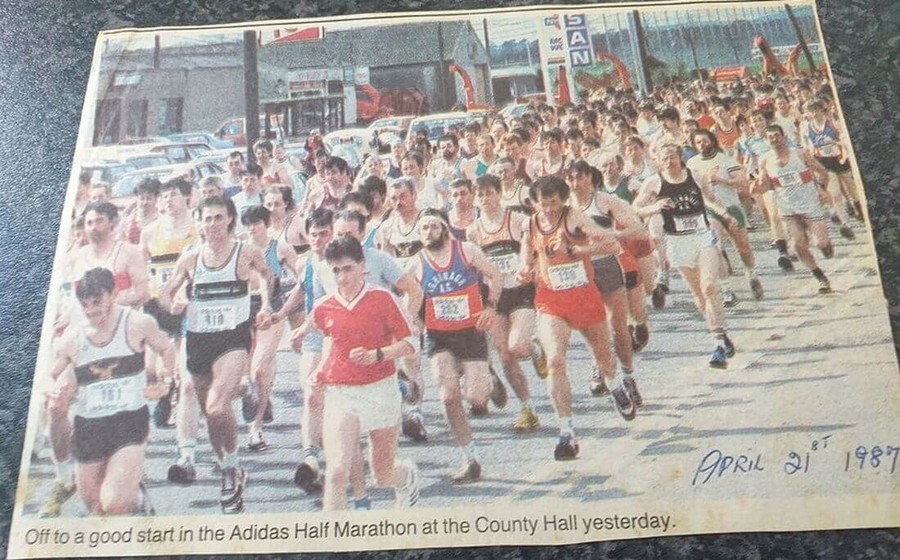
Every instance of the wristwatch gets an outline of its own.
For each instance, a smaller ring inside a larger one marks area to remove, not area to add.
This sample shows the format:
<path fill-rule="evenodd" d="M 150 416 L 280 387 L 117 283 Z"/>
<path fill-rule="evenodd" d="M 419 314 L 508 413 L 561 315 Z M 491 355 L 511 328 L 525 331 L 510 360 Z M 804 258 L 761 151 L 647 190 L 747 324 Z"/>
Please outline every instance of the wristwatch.
<path fill-rule="evenodd" d="M 376 362 L 382 362 L 384 358 L 384 354 L 381 348 L 380 347 L 375 349 L 376 358 Z"/>

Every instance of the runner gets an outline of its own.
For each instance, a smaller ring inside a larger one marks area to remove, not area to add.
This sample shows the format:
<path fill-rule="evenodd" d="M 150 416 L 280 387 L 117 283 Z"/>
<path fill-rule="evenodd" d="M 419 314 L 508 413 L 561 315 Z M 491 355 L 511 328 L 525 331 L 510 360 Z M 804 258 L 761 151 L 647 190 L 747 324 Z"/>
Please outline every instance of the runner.
<path fill-rule="evenodd" d="M 309 206 L 306 213 L 307 217 L 310 212 L 316 209 L 327 209 L 332 211 L 336 210 L 344 196 L 352 190 L 351 169 L 347 162 L 340 157 L 330 156 L 324 163 L 324 176 L 325 180 L 320 191 L 309 199 Z"/>
<path fill-rule="evenodd" d="M 477 153 L 471 158 L 466 161 L 463 166 L 465 177 L 472 181 L 486 174 L 490 168 L 498 158 L 495 149 L 495 142 L 492 136 L 488 134 L 483 134 L 477 138 L 475 142 L 477 149 Z"/>
<path fill-rule="evenodd" d="M 405 176 L 390 182 L 388 195 L 392 208 L 391 216 L 385 220 L 379 229 L 376 245 L 398 260 L 404 268 L 421 250 L 423 245 L 418 231 L 420 211 L 417 205 L 417 194 L 414 177 Z M 424 394 L 424 382 L 421 370 L 421 358 L 418 353 L 404 358 L 401 364 L 403 371 L 413 382 L 418 389 L 418 400 L 405 410 L 402 425 L 402 434 L 414 441 L 422 442 L 427 440 L 427 433 L 420 407 Z M 419 155 L 411 152 L 403 161 L 406 165 L 409 157 Z M 414 317 L 419 316 L 417 311 Z"/>
<path fill-rule="evenodd" d="M 541 133 L 541 141 L 544 151 L 543 157 L 535 163 L 531 170 L 530 175 L 534 177 L 550 176 L 554 176 L 558 178 L 564 178 L 566 168 L 571 162 L 566 153 L 564 147 L 564 134 L 561 129 L 556 128 Z"/>
<path fill-rule="evenodd" d="M 533 211 L 533 207 L 532 202 L 529 198 L 527 184 L 516 177 L 516 167 L 513 159 L 506 157 L 501 157 L 496 162 L 492 169 L 492 173 L 500 178 L 502 191 L 501 194 L 501 204 L 512 211 L 524 214 L 529 216 Z"/>
<path fill-rule="evenodd" d="M 172 301 L 182 285 L 188 283 L 188 301 L 186 308 L 186 366 L 193 379 L 200 405 L 206 416 L 209 439 L 218 457 L 222 473 L 220 504 L 224 513 L 237 513 L 243 510 L 243 493 L 247 477 L 238 460 L 237 427 L 231 403 L 237 395 L 240 378 L 249 368 L 249 354 L 251 343 L 251 321 L 263 327 L 268 325 L 270 311 L 267 288 L 271 283 L 271 274 L 262 252 L 252 246 L 236 240 L 233 235 L 237 215 L 234 203 L 226 198 L 208 198 L 198 205 L 203 241 L 182 255 L 169 282 L 160 290 L 159 299 L 162 307 L 177 315 L 185 306 Z M 251 317 L 248 281 L 253 273 L 260 275 L 260 289 L 263 296 L 262 308 L 256 317 Z"/>
<path fill-rule="evenodd" d="M 162 379 L 148 376 L 144 369 L 144 352 L 149 347 L 162 356 L 164 365 L 158 372 L 166 376 L 174 369 L 175 354 L 171 342 L 150 317 L 116 303 L 116 288 L 113 272 L 104 268 L 94 268 L 85 272 L 74 291 L 87 322 L 74 325 L 58 343 L 54 362 L 49 374 L 55 383 L 48 402 L 54 449 L 56 456 L 67 456 L 70 451 L 76 462 L 77 487 L 90 515 L 128 515 L 142 512 L 152 514 L 141 482 L 144 471 L 145 447 L 149 431 L 149 410 L 146 401 L 157 399 L 166 394 L 169 385 Z M 50 495 L 60 506 L 75 490 L 75 485 L 67 486 L 58 478 Z M 44 510 L 41 515 L 56 517 L 60 512 L 58 508 L 54 511 Z M 74 421 L 69 420 L 70 402 L 73 398 Z"/>
<path fill-rule="evenodd" d="M 496 317 L 496 306 L 502 286 L 502 273 L 474 244 L 453 239 L 445 216 L 432 208 L 422 212 L 417 225 L 423 246 L 422 251 L 408 263 L 407 268 L 422 285 L 425 299 L 425 347 L 430 363 L 430 369 L 438 384 L 447 422 L 465 458 L 463 468 L 451 476 L 452 483 L 465 483 L 479 480 L 482 470 L 476 452 L 471 429 L 463 403 L 461 378 L 465 377 L 467 399 L 473 407 L 485 407 L 494 386 L 488 368 L 487 340 L 484 333 L 490 329 Z M 482 304 L 479 276 L 487 286 L 486 304 Z"/>
<path fill-rule="evenodd" d="M 817 264 L 809 248 L 809 235 L 815 236 L 816 244 L 826 258 L 832 258 L 834 250 L 829 237 L 824 217 L 824 210 L 819 201 L 816 180 L 823 183 L 828 180 L 828 171 L 820 163 L 803 151 L 789 148 L 783 129 L 778 125 L 768 125 L 765 130 L 771 150 L 762 156 L 759 163 L 760 175 L 757 189 L 762 190 L 771 188 L 775 190 L 777 203 L 786 227 L 799 257 L 819 282 L 819 293 L 828 293 L 832 290 L 829 281 Z"/>
<path fill-rule="evenodd" d="M 719 258 L 716 235 L 709 225 L 706 209 L 710 208 L 724 218 L 727 224 L 732 225 L 735 220 L 727 211 L 725 206 L 705 183 L 696 182 L 690 171 L 683 166 L 680 146 L 665 143 L 659 150 L 660 173 L 646 181 L 634 204 L 639 215 L 646 218 L 657 214 L 662 217 L 668 260 L 679 269 L 693 296 L 697 309 L 705 318 L 716 345 L 709 362 L 710 367 L 721 369 L 727 368 L 727 359 L 734 355 L 735 349 L 726 332 L 725 315 L 719 284 Z"/>
<path fill-rule="evenodd" d="M 473 202 L 474 195 L 472 182 L 468 179 L 463 178 L 461 179 L 454 179 L 449 186 L 449 196 L 451 203 L 451 207 L 448 213 L 449 226 L 451 233 L 457 240 L 465 241 L 467 228 L 472 224 L 476 216 L 476 212 Z"/>
<path fill-rule="evenodd" d="M 623 383 L 636 407 L 641 405 L 642 400 L 633 376 L 634 370 L 633 356 L 635 341 L 628 327 L 629 317 L 629 305 L 626 293 L 626 276 L 630 275 L 631 289 L 637 287 L 637 261 L 623 250 L 616 254 L 605 254 L 591 255 L 595 283 L 602 297 L 613 333 L 613 343 L 623 375 Z M 621 246 L 632 235 L 643 231 L 643 226 L 628 204 L 616 197 L 602 191 L 602 174 L 583 159 L 573 163 L 567 170 L 567 182 L 571 190 L 570 206 L 578 209 L 606 232 L 617 239 Z M 590 388 L 593 395 L 604 395 L 609 392 L 597 367 L 593 370 Z M 648 337 L 644 322 L 642 336 Z M 619 225 L 628 229 L 617 231 Z"/>
<path fill-rule="evenodd" d="M 144 304 L 143 311 L 155 319 L 160 329 L 173 340 L 176 350 L 180 349 L 183 314 L 171 314 L 161 307 L 158 299 L 160 290 L 169 279 L 181 254 L 195 241 L 197 234 L 188 206 L 192 191 L 192 184 L 181 178 L 169 180 L 159 188 L 160 205 L 164 210 L 159 219 L 147 226 L 142 233 L 140 242 L 148 266 L 150 282 L 150 299 Z M 199 410 L 190 404 L 192 400 L 196 401 L 192 385 L 188 379 L 182 379 L 178 371 L 174 371 L 175 377 L 167 380 L 171 385 L 170 394 L 159 401 L 154 412 L 154 420 L 157 427 L 171 426 L 170 416 L 179 400 L 190 403 L 178 410 L 178 415 L 190 417 L 177 420 L 179 449 L 186 440 L 196 441 L 196 422 Z M 148 372 L 154 375 L 155 357 L 151 351 L 148 355 Z M 192 425 L 194 429 L 186 432 L 183 427 Z"/>
<path fill-rule="evenodd" d="M 274 157 L 275 148 L 271 140 L 265 139 L 260 139 L 255 142 L 253 146 L 253 152 L 259 166 L 262 170 L 260 179 L 263 184 L 270 185 L 283 185 L 293 189 L 294 183 L 287 164 L 279 161 Z"/>
<path fill-rule="evenodd" d="M 755 257 L 751 248 L 747 229 L 748 221 L 740 199 L 740 193 L 744 192 L 749 195 L 747 178 L 743 168 L 733 157 L 727 155 L 719 148 L 716 136 L 706 129 L 698 129 L 691 135 L 691 142 L 699 154 L 687 161 L 687 167 L 691 172 L 692 177 L 707 190 L 713 190 L 733 220 L 728 222 L 713 210 L 707 209 L 708 214 L 713 220 L 711 224 L 718 238 L 720 255 L 724 256 L 722 244 L 725 238 L 729 238 L 740 254 L 753 297 L 758 301 L 764 298 L 764 290 L 755 270 Z M 737 295 L 729 288 L 727 270 L 720 280 L 720 286 L 723 290 L 723 306 L 730 307 L 737 303 Z"/>
<path fill-rule="evenodd" d="M 269 447 L 263 436 L 263 424 L 274 420 L 271 399 L 271 391 L 275 375 L 276 356 L 285 328 L 284 322 L 275 321 L 268 329 L 257 330 L 252 353 L 250 375 L 251 391 L 255 391 L 257 407 L 245 407 L 245 421 L 250 422 L 248 449 L 253 452 L 263 452 Z M 251 206 L 244 211 L 241 219 L 248 232 L 248 242 L 263 252 L 273 278 L 269 298 L 273 314 L 280 311 L 288 293 L 297 282 L 292 271 L 296 270 L 297 256 L 290 246 L 278 236 L 271 234 L 270 210 L 262 206 Z M 251 299 L 256 298 L 253 294 L 261 289 L 254 278 L 250 283 Z M 281 278 L 293 278 L 293 285 L 282 286 Z"/>
<path fill-rule="evenodd" d="M 326 511 L 346 509 L 346 492 L 361 433 L 368 434 L 371 466 L 377 485 L 394 487 L 398 507 L 412 506 L 417 502 L 419 491 L 418 472 L 414 462 L 396 460 L 400 404 L 394 360 L 415 351 L 413 328 L 390 291 L 365 283 L 366 270 L 362 247 L 357 239 L 347 236 L 331 241 L 325 251 L 326 261 L 334 276 L 337 292 L 318 301 L 305 324 L 294 333 L 294 339 L 301 338 L 315 326 L 329 338 L 331 348 L 316 381 L 324 385 L 324 412 L 323 437 L 328 458 L 323 506 Z"/>
<path fill-rule="evenodd" d="M 520 403 L 520 416 L 513 429 L 521 434 L 539 430 L 540 422 L 533 406 L 528 382 L 518 361 L 531 358 L 539 378 L 544 379 L 547 375 L 546 359 L 540 345 L 534 338 L 534 283 L 521 284 L 515 276 L 519 266 L 521 243 L 527 217 L 501 205 L 501 180 L 492 174 L 481 176 L 476 182 L 476 203 L 480 214 L 467 231 L 467 239 L 481 248 L 488 260 L 500 269 L 503 276 L 503 287 L 497 302 L 497 316 L 490 331 L 492 341 L 498 353 L 506 377 Z"/>
<path fill-rule="evenodd" d="M 244 170 L 244 152 L 237 150 L 231 152 L 226 160 L 227 171 L 219 176 L 222 180 L 225 195 L 231 198 L 242 191 L 242 177 Z"/>
<path fill-rule="evenodd" d="M 262 198 L 260 193 L 261 187 L 261 179 L 263 172 L 261 167 L 250 162 L 242 172 L 241 177 L 241 183 L 242 191 L 234 195 L 231 199 L 235 206 L 238 216 L 242 215 L 243 210 L 248 207 L 262 204 Z M 243 225 L 239 223 L 234 226 L 237 233 L 243 232 Z"/>
<path fill-rule="evenodd" d="M 159 217 L 158 207 L 160 183 L 157 179 L 148 178 L 140 181 L 135 190 L 137 197 L 137 202 L 122 222 L 118 236 L 123 240 L 133 244 L 140 244 L 141 230 Z"/>
<path fill-rule="evenodd" d="M 387 198 L 387 186 L 385 181 L 376 177 L 372 177 L 363 182 L 359 189 L 360 194 L 368 196 L 372 203 L 368 218 L 369 234 L 363 243 L 364 247 L 376 247 L 378 242 L 378 232 L 386 220 L 390 212 L 390 207 L 386 204 Z"/>
<path fill-rule="evenodd" d="M 594 282 L 590 254 L 613 254 L 621 251 L 618 242 L 594 224 L 579 211 L 568 206 L 569 189 L 565 182 L 555 177 L 543 177 L 531 184 L 530 195 L 539 210 L 530 218 L 528 234 L 522 237 L 522 266 L 518 272 L 519 281 L 528 282 L 536 278 L 535 306 L 538 313 L 537 326 L 538 338 L 546 352 L 549 372 L 547 384 L 561 432 L 554 453 L 555 460 L 570 460 L 578 457 L 580 449 L 576 439 L 573 420 L 571 389 L 566 370 L 566 354 L 572 330 L 577 330 L 583 335 L 606 382 L 612 393 L 616 408 L 627 421 L 635 417 L 635 406 L 615 370 L 602 297 Z"/>

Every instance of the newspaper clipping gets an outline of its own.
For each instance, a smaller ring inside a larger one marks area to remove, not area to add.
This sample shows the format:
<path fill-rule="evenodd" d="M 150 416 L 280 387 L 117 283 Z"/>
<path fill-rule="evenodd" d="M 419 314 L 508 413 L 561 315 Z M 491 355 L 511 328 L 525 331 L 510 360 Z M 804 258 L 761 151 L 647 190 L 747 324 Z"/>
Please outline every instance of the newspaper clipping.
<path fill-rule="evenodd" d="M 9 550 L 11 558 L 293 552 L 562 543 L 686 534 L 896 526 L 900 451 L 897 407 L 900 379 L 861 183 L 812 1 L 732 3 L 688 2 L 359 16 L 207 27 L 108 31 L 98 37 L 43 326 Z"/>

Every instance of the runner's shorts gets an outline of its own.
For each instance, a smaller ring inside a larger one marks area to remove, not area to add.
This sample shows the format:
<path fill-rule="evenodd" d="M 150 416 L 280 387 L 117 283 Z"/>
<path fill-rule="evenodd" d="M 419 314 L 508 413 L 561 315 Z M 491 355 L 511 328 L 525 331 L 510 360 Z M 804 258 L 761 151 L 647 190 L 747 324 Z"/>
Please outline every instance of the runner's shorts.
<path fill-rule="evenodd" d="M 360 434 L 379 429 L 399 426 L 401 416 L 401 395 L 398 388 L 397 376 L 395 374 L 375 382 L 361 385 L 324 385 L 324 423 L 339 422 L 347 416 L 357 416 L 360 426 Z"/>
<path fill-rule="evenodd" d="M 497 313 L 504 315 L 509 315 L 513 312 L 519 309 L 534 309 L 535 286 L 532 282 L 527 284 L 523 284 L 513 288 L 506 288 L 502 290 L 497 304 Z"/>
<path fill-rule="evenodd" d="M 739 228 L 746 229 L 747 225 L 747 220 L 745 212 L 741 206 L 728 206 L 727 209 L 728 214 L 732 216 L 736 221 Z M 716 220 L 724 226 L 726 226 L 724 218 L 719 214 L 711 209 L 707 208 L 707 216 Z"/>
<path fill-rule="evenodd" d="M 594 271 L 594 280 L 597 287 L 603 295 L 610 294 L 624 287 L 625 283 L 624 272 L 616 255 L 605 255 L 591 260 Z"/>
<path fill-rule="evenodd" d="M 428 358 L 432 357 L 441 352 L 449 352 L 459 361 L 487 361 L 488 351 L 486 335 L 473 327 L 456 331 L 440 331 L 426 330 L 425 335 L 424 345 Z"/>
<path fill-rule="evenodd" d="M 143 309 L 145 313 L 156 319 L 159 328 L 168 334 L 169 336 L 177 338 L 182 336 L 181 325 L 185 313 L 174 315 L 166 311 L 160 306 L 157 298 L 153 298 L 145 303 Z"/>
<path fill-rule="evenodd" d="M 850 167 L 849 160 L 846 160 L 842 163 L 838 157 L 815 157 L 828 171 L 836 173 L 845 173 L 850 171 Z"/>
<path fill-rule="evenodd" d="M 207 376 L 212 374 L 212 368 L 215 361 L 223 355 L 229 352 L 239 350 L 249 352 L 251 347 L 251 335 L 250 320 L 240 323 L 235 329 L 220 332 L 202 333 L 187 332 L 185 343 L 186 358 L 186 365 L 189 372 L 193 375 Z"/>
<path fill-rule="evenodd" d="M 145 443 L 148 437 L 150 416 L 148 407 L 144 406 L 134 411 L 124 411 L 112 415 L 95 418 L 74 417 L 72 438 L 73 448 L 72 452 L 76 461 L 80 463 L 88 463 L 106 461 L 122 448 L 132 445 L 141 445 Z"/>
<path fill-rule="evenodd" d="M 681 235 L 666 235 L 667 258 L 671 266 L 676 267 L 681 267 L 696 268 L 701 251 L 706 248 L 715 246 L 717 241 L 715 233 L 711 229 L 699 232 Z"/>
<path fill-rule="evenodd" d="M 535 305 L 537 312 L 561 318 L 567 322 L 571 328 L 578 330 L 584 329 L 606 320 L 605 308 L 601 293 L 594 282 L 587 285 L 562 291 L 555 291 L 539 286 L 536 292 Z"/>

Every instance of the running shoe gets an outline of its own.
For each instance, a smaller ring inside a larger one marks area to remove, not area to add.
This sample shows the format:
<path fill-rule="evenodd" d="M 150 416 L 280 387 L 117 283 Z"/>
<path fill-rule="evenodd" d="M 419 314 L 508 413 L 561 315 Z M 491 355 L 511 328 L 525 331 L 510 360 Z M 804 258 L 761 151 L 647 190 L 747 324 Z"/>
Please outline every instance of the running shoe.
<path fill-rule="evenodd" d="M 858 217 L 857 210 L 855 204 L 853 203 L 849 200 L 847 200 L 845 204 L 845 206 L 848 216 L 853 217 Z"/>
<path fill-rule="evenodd" d="M 246 472 L 242 469 L 234 467 L 229 467 L 222 470 L 222 484 L 220 496 L 220 503 L 223 513 L 228 514 L 233 514 L 240 513 L 244 510 L 243 493 L 247 478 Z"/>
<path fill-rule="evenodd" d="M 54 483 L 46 500 L 39 511 L 40 518 L 55 518 L 61 515 L 62 506 L 75 494 L 77 487 L 75 483 L 68 484 L 64 481 L 57 479 Z"/>
<path fill-rule="evenodd" d="M 654 308 L 660 310 L 665 307 L 666 298 L 666 294 L 668 291 L 668 287 L 658 282 L 651 295 L 651 301 Z"/>
<path fill-rule="evenodd" d="M 406 413 L 401 425 L 403 435 L 415 442 L 425 442 L 428 438 L 421 412 L 417 407 L 411 407 Z"/>
<path fill-rule="evenodd" d="M 549 373 L 547 362 L 547 358 L 543 348 L 539 340 L 535 339 L 534 338 L 533 343 L 532 363 L 539 379 L 546 379 Z"/>
<path fill-rule="evenodd" d="M 167 479 L 173 483 L 183 485 L 189 485 L 196 481 L 196 470 L 194 464 L 188 457 L 181 456 L 177 462 L 169 467 L 167 475 Z"/>
<path fill-rule="evenodd" d="M 643 404 L 642 396 L 639 391 L 638 387 L 633 375 L 624 375 L 623 384 L 626 391 L 635 407 L 641 407 Z"/>
<path fill-rule="evenodd" d="M 855 239 L 855 234 L 851 228 L 848 224 L 841 225 L 839 230 L 841 235 L 845 238 L 849 240 Z"/>
<path fill-rule="evenodd" d="M 860 201 L 855 201 L 852 206 L 854 207 L 855 211 L 854 215 L 860 222 L 864 222 L 865 216 Z"/>
<path fill-rule="evenodd" d="M 489 370 L 492 381 L 492 390 L 490 394 L 490 401 L 499 409 L 504 409 L 508 402 L 508 395 L 505 386 L 502 381 L 496 373 L 492 366 L 489 365 Z"/>
<path fill-rule="evenodd" d="M 482 470 L 480 463 L 477 460 L 473 459 L 467 462 L 462 468 L 451 476 L 451 480 L 453 484 L 464 484 L 474 482 L 481 478 Z"/>
<path fill-rule="evenodd" d="M 726 265 L 727 273 L 729 276 L 734 274 L 734 270 L 731 263 L 727 251 L 724 250 L 720 251 Z"/>
<path fill-rule="evenodd" d="M 350 500 L 350 509 L 355 510 L 371 510 L 371 498 L 367 495 L 360 498 Z"/>
<path fill-rule="evenodd" d="M 727 288 L 723 288 L 721 291 L 721 295 L 722 301 L 724 307 L 729 308 L 734 307 L 739 302 L 737 295 L 731 290 Z"/>
<path fill-rule="evenodd" d="M 420 393 L 419 388 L 417 383 L 408 377 L 404 370 L 400 369 L 398 371 L 398 379 L 403 400 L 408 404 L 415 404 L 419 399 Z"/>
<path fill-rule="evenodd" d="M 826 294 L 831 293 L 832 289 L 829 280 L 824 277 L 819 280 L 819 285 L 818 292 L 821 294 Z"/>
<path fill-rule="evenodd" d="M 829 245 L 827 246 L 822 248 L 821 251 L 823 256 L 828 259 L 832 258 L 834 254 L 834 247 L 833 245 Z"/>
<path fill-rule="evenodd" d="M 722 340 L 722 346 L 725 352 L 725 356 L 728 358 L 733 358 L 736 352 L 735 347 L 730 339 L 727 335 L 723 335 Z"/>
<path fill-rule="evenodd" d="M 787 254 L 780 254 L 777 261 L 778 266 L 785 272 L 792 272 L 794 269 L 793 263 Z"/>
<path fill-rule="evenodd" d="M 318 459 L 315 454 L 307 452 L 303 460 L 298 466 L 294 475 L 294 481 L 295 485 L 303 489 L 306 494 L 316 494 L 322 492 L 322 487 L 321 476 Z"/>
<path fill-rule="evenodd" d="M 714 351 L 709 361 L 710 367 L 717 369 L 727 369 L 727 356 L 726 351 L 724 347 L 720 345 Z"/>
<path fill-rule="evenodd" d="M 269 446 L 265 440 L 264 440 L 262 432 L 256 432 L 250 434 L 247 448 L 248 447 L 249 451 L 254 452 L 262 452 L 268 450 Z"/>
<path fill-rule="evenodd" d="M 597 367 L 593 365 L 593 371 L 589 387 L 592 395 L 597 396 L 605 396 L 610 392 L 604 380 Z"/>
<path fill-rule="evenodd" d="M 830 219 L 833 224 L 837 225 L 841 223 L 841 220 L 839 216 L 836 211 L 831 211 L 830 215 Z"/>
<path fill-rule="evenodd" d="M 538 417 L 532 408 L 522 408 L 519 418 L 514 427 L 514 431 L 518 433 L 528 433 L 536 431 L 540 428 L 540 422 Z"/>
<path fill-rule="evenodd" d="M 630 397 L 624 386 L 621 386 L 612 391 L 612 396 L 617 410 L 622 417 L 627 421 L 632 421 L 635 417 L 636 413 L 635 404 Z"/>
<path fill-rule="evenodd" d="M 634 326 L 632 335 L 633 351 L 635 352 L 639 352 L 645 348 L 649 341 L 649 330 L 646 323 L 642 323 Z"/>
<path fill-rule="evenodd" d="M 580 448 L 573 435 L 569 434 L 560 434 L 559 439 L 554 451 L 554 458 L 558 461 L 565 461 L 577 459 L 580 451 Z"/>
<path fill-rule="evenodd" d="M 396 508 L 406 508 L 414 506 L 417 502 L 419 498 L 420 487 L 418 470 L 416 464 L 410 460 L 406 460 L 402 462 L 407 468 L 408 475 L 404 484 L 400 487 L 396 489 Z"/>
<path fill-rule="evenodd" d="M 472 404 L 470 407 L 470 415 L 473 417 L 484 417 L 490 413 L 486 404 L 480 405 Z"/>
<path fill-rule="evenodd" d="M 764 299 L 764 291 L 761 283 L 759 279 L 754 277 L 750 281 L 750 287 L 753 294 L 755 300 L 759 301 Z"/>
<path fill-rule="evenodd" d="M 245 389 L 241 401 L 241 406 L 242 416 L 245 422 L 252 422 L 258 412 L 260 404 L 258 394 L 254 382 L 251 380 Z"/>

